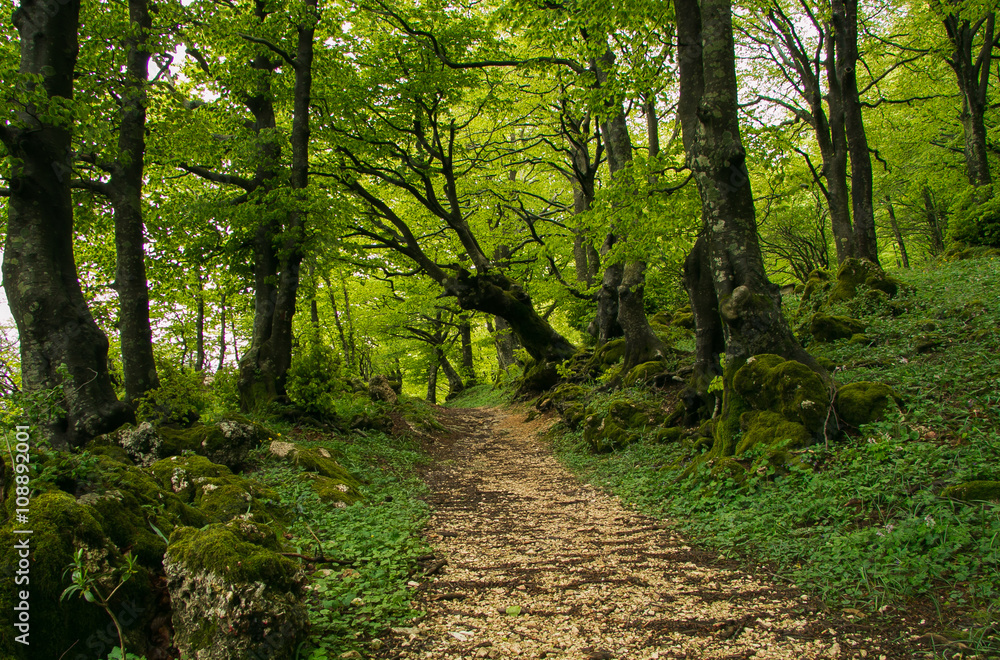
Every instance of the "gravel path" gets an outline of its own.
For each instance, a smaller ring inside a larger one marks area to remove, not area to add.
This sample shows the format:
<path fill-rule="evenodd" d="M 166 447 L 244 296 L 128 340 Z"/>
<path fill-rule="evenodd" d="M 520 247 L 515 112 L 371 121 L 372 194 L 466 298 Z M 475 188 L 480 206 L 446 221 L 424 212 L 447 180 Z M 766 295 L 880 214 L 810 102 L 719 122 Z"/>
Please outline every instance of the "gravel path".
<path fill-rule="evenodd" d="M 691 546 L 667 526 L 624 508 L 618 499 L 577 481 L 538 438 L 552 420 L 524 421 L 523 411 L 476 409 L 443 413 L 453 433 L 432 448 L 438 460 L 425 476 L 434 493 L 431 499 L 433 511 L 426 533 L 437 554 L 424 568 L 430 573 L 416 593 L 428 615 L 412 628 L 394 628 L 379 656 L 385 658 L 558 658 L 566 660 L 700 658 L 851 658 L 894 659 L 926 657 L 912 641 L 912 628 L 878 629 L 860 617 L 824 611 L 819 603 L 763 575 L 752 575 Z"/>

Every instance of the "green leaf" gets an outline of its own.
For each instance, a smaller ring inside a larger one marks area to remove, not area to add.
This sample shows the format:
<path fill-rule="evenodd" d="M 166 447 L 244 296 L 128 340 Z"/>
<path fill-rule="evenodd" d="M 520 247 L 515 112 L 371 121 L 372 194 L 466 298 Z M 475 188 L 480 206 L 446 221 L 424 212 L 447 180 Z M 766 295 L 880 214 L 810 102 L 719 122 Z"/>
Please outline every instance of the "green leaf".
<path fill-rule="evenodd" d="M 516 605 L 511 605 L 506 610 L 506 614 L 514 617 L 519 616 L 521 612 L 521 607 Z"/>

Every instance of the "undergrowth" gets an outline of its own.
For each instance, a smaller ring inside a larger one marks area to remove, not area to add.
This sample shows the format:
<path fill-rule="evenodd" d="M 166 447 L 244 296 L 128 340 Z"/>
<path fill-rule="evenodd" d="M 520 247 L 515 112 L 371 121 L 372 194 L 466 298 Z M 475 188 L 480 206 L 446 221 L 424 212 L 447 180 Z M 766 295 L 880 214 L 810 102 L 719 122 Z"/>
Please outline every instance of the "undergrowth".
<path fill-rule="evenodd" d="M 465 389 L 457 396 L 445 403 L 445 407 L 456 408 L 497 407 L 510 403 L 510 395 L 504 389 L 496 387 L 490 383 L 483 383 Z"/>
<path fill-rule="evenodd" d="M 327 448 L 348 471 L 364 480 L 360 489 L 365 499 L 340 509 L 321 502 L 307 482 L 294 478 L 288 465 L 265 460 L 255 477 L 278 491 L 283 502 L 293 509 L 294 519 L 288 530 L 291 543 L 299 554 L 336 560 L 336 564 L 316 562 L 317 569 L 309 578 L 307 603 L 311 624 L 310 638 L 299 651 L 299 659 L 320 660 L 339 657 L 345 653 L 379 646 L 378 636 L 391 626 L 409 625 L 418 614 L 411 606 L 412 589 L 407 585 L 417 557 L 429 551 L 419 535 L 427 515 L 427 506 L 420 498 L 427 490 L 414 468 L 426 460 L 415 441 L 369 431 L 341 437 L 293 429 L 290 438 L 303 445 Z"/>
<path fill-rule="evenodd" d="M 974 480 L 1000 480 L 1000 297 L 1000 259 L 948 263 L 933 271 L 899 273 L 918 290 L 901 298 L 896 318 L 885 309 L 853 303 L 834 310 L 864 319 L 872 346 L 844 341 L 807 347 L 816 355 L 829 358 L 839 365 L 834 375 L 840 383 L 868 380 L 889 383 L 903 398 L 902 408 L 829 444 L 813 446 L 807 460 L 813 469 L 795 469 L 781 476 L 770 468 L 749 475 L 742 484 L 711 475 L 709 465 L 683 479 L 682 471 L 703 448 L 687 443 L 659 444 L 646 439 L 604 456 L 590 453 L 580 434 L 565 431 L 553 436 L 557 454 L 572 470 L 645 512 L 673 520 L 680 529 L 721 552 L 768 564 L 778 576 L 814 592 L 831 605 L 871 611 L 921 600 L 932 604 L 939 628 L 963 624 L 965 641 L 985 658 L 1000 657 L 1000 641 L 995 623 L 1000 617 L 1000 505 L 996 502 L 962 502 L 940 497 L 941 488 Z"/>

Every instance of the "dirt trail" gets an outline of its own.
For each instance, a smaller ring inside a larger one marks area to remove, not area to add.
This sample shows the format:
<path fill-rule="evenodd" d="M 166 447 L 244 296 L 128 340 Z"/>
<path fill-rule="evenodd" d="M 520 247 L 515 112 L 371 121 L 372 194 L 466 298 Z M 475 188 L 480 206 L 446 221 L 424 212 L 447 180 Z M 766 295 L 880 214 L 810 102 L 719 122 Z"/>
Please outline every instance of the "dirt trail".
<path fill-rule="evenodd" d="M 850 658 L 895 659 L 925 657 L 910 640 L 912 632 L 898 628 L 876 636 L 866 622 L 822 611 L 815 601 L 770 579 L 737 571 L 733 564 L 693 548 L 665 525 L 624 508 L 617 499 L 580 482 L 564 469 L 537 436 L 552 422 L 545 417 L 526 423 L 523 411 L 477 409 L 446 412 L 443 420 L 453 431 L 431 449 L 438 460 L 425 476 L 434 493 L 427 537 L 436 549 L 437 562 L 428 562 L 433 575 L 416 591 L 428 616 L 412 628 L 396 628 L 379 655 L 384 658 L 562 658 L 566 660 L 700 658 Z M 510 607 L 521 607 L 518 617 L 507 613 Z"/>

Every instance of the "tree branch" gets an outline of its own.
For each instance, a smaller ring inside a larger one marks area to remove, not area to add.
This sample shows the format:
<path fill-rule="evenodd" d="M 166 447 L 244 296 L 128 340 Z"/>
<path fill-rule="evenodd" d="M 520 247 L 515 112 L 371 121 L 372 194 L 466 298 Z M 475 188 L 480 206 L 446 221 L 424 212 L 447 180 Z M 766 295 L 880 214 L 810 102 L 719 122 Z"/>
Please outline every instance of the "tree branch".
<path fill-rule="evenodd" d="M 230 185 L 234 185 L 250 192 L 257 188 L 258 184 L 250 180 L 234 175 L 221 174 L 200 166 L 191 166 L 181 162 L 178 167 L 190 173 L 210 181 L 222 184 Z"/>
<path fill-rule="evenodd" d="M 260 38 L 244 33 L 238 33 L 240 37 L 250 42 L 265 46 L 267 48 L 279 56 L 295 69 L 297 68 L 295 60 L 285 51 L 276 45 L 265 39 Z"/>

